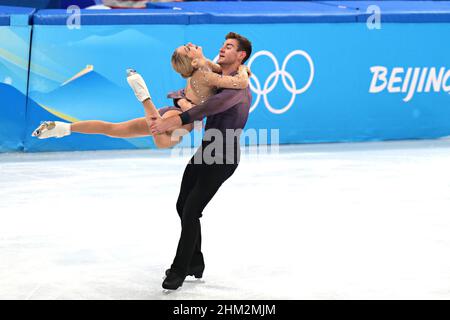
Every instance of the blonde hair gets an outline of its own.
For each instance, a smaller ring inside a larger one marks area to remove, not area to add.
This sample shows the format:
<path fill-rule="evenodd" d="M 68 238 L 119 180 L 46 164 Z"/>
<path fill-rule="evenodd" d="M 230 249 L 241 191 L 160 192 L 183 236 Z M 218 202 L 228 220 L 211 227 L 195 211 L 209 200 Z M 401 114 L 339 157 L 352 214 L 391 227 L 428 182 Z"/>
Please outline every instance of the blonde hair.
<path fill-rule="evenodd" d="M 175 50 L 172 56 L 171 61 L 173 69 L 180 74 L 183 78 L 187 78 L 191 77 L 195 70 L 195 69 L 192 64 L 192 58 L 191 58 L 186 55 L 181 54 L 176 50 Z"/>

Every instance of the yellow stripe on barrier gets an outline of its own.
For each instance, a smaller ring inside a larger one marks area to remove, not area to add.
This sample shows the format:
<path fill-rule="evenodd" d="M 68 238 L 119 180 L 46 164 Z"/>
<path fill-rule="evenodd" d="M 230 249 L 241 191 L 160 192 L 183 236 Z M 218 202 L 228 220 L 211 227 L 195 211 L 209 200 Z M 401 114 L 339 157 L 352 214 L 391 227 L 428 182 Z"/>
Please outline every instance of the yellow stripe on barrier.
<path fill-rule="evenodd" d="M 53 109 L 40 104 L 37 104 L 41 107 L 50 113 L 60 118 L 73 123 L 73 122 L 77 122 L 80 121 L 80 120 L 76 118 Z"/>

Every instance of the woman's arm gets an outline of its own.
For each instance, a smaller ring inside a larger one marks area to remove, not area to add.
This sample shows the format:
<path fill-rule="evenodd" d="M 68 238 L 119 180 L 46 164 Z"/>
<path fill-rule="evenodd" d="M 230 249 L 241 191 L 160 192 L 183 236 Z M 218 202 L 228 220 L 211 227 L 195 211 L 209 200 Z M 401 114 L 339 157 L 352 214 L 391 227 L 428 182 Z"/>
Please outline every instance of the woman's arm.
<path fill-rule="evenodd" d="M 201 71 L 203 74 L 203 78 L 207 86 L 213 87 L 229 89 L 244 89 L 248 86 L 249 78 L 249 71 L 247 71 L 247 66 L 241 65 L 238 70 L 237 74 L 233 76 L 225 76 L 214 73 L 213 72 Z"/>
<path fill-rule="evenodd" d="M 222 69 L 221 66 L 215 63 L 210 60 L 206 59 L 207 66 L 212 70 L 212 72 L 220 74 L 222 73 Z"/>

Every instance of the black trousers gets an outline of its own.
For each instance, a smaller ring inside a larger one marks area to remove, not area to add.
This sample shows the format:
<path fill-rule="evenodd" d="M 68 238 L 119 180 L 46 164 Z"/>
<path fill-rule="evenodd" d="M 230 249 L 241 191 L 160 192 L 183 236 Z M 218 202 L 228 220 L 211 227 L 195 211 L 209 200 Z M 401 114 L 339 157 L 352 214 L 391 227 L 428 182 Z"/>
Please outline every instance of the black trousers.
<path fill-rule="evenodd" d="M 189 267 L 198 266 L 204 266 L 204 259 L 201 250 L 201 229 L 200 220 L 203 210 L 216 193 L 220 187 L 234 172 L 239 164 L 207 164 L 203 162 L 199 164 L 194 164 L 194 156 L 186 167 L 183 176 L 179 195 L 176 206 L 179 217 L 180 215 L 182 229 L 175 258 L 171 267 L 172 271 L 181 276 L 186 276 Z"/>

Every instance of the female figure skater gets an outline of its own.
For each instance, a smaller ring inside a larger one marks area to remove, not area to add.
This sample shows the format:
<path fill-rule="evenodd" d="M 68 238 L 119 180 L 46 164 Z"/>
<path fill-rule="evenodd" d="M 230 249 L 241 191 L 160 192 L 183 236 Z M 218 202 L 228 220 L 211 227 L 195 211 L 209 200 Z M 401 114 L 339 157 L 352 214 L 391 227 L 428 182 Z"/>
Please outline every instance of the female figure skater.
<path fill-rule="evenodd" d="M 87 134 L 103 134 L 111 137 L 124 138 L 151 136 L 149 125 L 158 118 L 165 118 L 175 116 L 205 101 L 216 92 L 216 88 L 244 89 L 248 86 L 250 71 L 246 66 L 241 66 L 236 76 L 222 76 L 220 66 L 205 58 L 201 47 L 189 43 L 177 48 L 174 52 L 171 60 L 172 66 L 182 77 L 187 79 L 187 84 L 184 90 L 184 98 L 176 100 L 177 107 L 166 107 L 159 110 L 155 107 L 143 78 L 133 70 L 127 69 L 127 80 L 139 101 L 144 105 L 145 117 L 134 119 L 119 123 L 114 123 L 96 120 L 91 120 L 68 123 L 57 121 L 45 121 L 33 132 L 32 136 L 42 139 L 53 137 L 61 138 L 75 132 Z M 171 131 L 156 135 L 152 135 L 157 148 L 169 148 L 180 142 L 183 134 L 187 133 L 193 129 L 193 125 L 189 124 L 182 127 L 182 131 L 173 136 Z"/>

